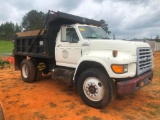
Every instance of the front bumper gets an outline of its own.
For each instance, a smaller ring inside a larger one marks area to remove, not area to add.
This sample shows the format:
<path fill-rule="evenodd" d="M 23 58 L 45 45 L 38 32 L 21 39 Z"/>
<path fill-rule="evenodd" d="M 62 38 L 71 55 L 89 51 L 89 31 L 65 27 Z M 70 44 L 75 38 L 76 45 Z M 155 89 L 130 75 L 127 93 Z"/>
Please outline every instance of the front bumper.
<path fill-rule="evenodd" d="M 145 86 L 145 85 L 149 84 L 153 77 L 153 71 L 150 71 L 137 77 L 126 81 L 118 82 L 117 83 L 117 91 L 119 95 L 123 95 L 133 93 L 133 92 L 138 90 Z"/>

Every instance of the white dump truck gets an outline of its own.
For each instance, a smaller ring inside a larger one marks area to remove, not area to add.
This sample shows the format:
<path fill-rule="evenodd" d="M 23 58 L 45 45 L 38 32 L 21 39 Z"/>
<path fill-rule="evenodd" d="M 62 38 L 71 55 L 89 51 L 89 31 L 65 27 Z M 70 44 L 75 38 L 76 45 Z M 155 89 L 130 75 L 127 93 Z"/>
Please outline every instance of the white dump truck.
<path fill-rule="evenodd" d="M 100 27 L 101 23 L 98 21 L 81 17 L 76 16 L 61 12 L 53 12 L 49 11 L 45 26 L 42 30 L 36 31 L 32 31 L 17 33 L 14 42 L 15 70 L 20 70 L 22 78 L 25 82 L 32 82 L 38 79 L 42 74 L 46 74 L 51 72 L 51 77 L 55 79 L 60 76 L 68 85 L 76 87 L 80 96 L 84 102 L 88 105 L 95 108 L 102 108 L 108 105 L 112 101 L 116 94 L 123 95 L 132 93 L 149 84 L 152 79 L 153 75 L 153 58 L 152 51 L 150 47 L 147 43 L 142 42 L 138 42 L 119 40 L 115 40 L 109 39 L 108 34 Z"/>

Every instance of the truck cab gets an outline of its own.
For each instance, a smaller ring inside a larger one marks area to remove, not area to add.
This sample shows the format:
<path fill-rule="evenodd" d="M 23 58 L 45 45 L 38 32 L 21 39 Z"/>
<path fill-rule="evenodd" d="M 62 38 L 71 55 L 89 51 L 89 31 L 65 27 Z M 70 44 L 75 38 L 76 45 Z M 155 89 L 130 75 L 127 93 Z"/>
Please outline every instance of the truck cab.
<path fill-rule="evenodd" d="M 95 108 L 102 108 L 108 105 L 114 98 L 116 94 L 123 95 L 132 93 L 140 89 L 150 83 L 152 79 L 153 75 L 153 58 L 152 51 L 149 44 L 142 42 L 138 42 L 119 40 L 115 40 L 109 39 L 108 35 L 100 26 L 100 22 L 93 20 L 63 13 L 57 12 L 53 19 L 48 21 L 48 28 L 41 33 L 38 33 L 39 36 L 32 36 L 27 33 L 19 33 L 15 39 L 15 50 L 14 54 L 15 60 L 15 69 L 21 71 L 22 79 L 26 82 L 32 82 L 38 79 L 41 75 L 46 73 L 51 72 L 51 78 L 56 79 L 60 76 L 68 85 L 76 87 L 82 100 L 88 105 Z"/>
<path fill-rule="evenodd" d="M 139 75 L 151 69 L 152 69 L 152 52 L 149 45 L 146 43 L 142 42 L 138 42 L 119 40 L 115 40 L 109 39 L 108 34 L 100 27 L 95 26 L 91 25 L 75 24 L 74 25 L 66 26 L 62 26 L 60 31 L 58 33 L 56 41 L 55 53 L 56 55 L 56 65 L 76 68 L 83 62 L 87 61 L 100 63 L 105 69 L 111 78 L 126 78 L 133 77 L 137 75 Z"/>

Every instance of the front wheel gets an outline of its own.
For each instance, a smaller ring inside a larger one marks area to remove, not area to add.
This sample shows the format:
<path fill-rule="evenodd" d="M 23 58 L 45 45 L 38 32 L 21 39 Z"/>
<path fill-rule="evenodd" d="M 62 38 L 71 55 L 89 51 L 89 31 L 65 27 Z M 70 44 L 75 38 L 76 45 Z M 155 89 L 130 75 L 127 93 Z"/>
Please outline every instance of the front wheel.
<path fill-rule="evenodd" d="M 111 101 L 113 97 L 115 92 L 114 92 L 115 90 L 112 83 L 111 79 L 103 72 L 99 69 L 93 68 L 87 70 L 80 75 L 78 82 L 78 91 L 80 95 L 80 96 L 85 103 L 90 106 L 96 108 L 103 108 L 108 105 Z"/>

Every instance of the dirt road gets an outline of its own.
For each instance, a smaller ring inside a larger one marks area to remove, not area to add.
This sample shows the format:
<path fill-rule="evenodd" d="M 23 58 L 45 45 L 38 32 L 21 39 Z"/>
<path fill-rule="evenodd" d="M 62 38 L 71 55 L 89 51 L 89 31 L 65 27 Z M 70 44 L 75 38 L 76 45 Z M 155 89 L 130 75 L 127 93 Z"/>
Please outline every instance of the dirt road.
<path fill-rule="evenodd" d="M 50 79 L 50 76 L 45 76 L 40 80 L 30 84 L 22 81 L 19 71 L 14 71 L 14 67 L 8 68 L 0 69 L 0 100 L 3 104 L 4 113 L 5 113 L 6 120 L 65 120 L 123 120 L 160 120 L 160 52 L 156 52 L 154 56 L 155 57 L 154 62 L 154 78 L 151 84 L 143 88 L 139 91 L 133 94 L 117 98 L 107 107 L 103 109 L 95 109 L 87 106 L 83 102 L 78 95 L 78 93 L 73 90 L 64 83 L 60 81 Z"/>

